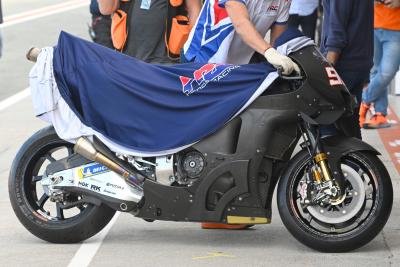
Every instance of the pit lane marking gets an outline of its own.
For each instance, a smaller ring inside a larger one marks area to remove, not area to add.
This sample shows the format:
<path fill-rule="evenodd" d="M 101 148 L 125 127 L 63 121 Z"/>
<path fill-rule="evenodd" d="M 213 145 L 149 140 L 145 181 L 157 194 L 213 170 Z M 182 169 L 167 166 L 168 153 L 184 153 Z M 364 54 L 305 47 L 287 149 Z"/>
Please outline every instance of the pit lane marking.
<path fill-rule="evenodd" d="M 69 263 L 68 267 L 85 267 L 89 266 L 89 265 L 96 254 L 106 236 L 116 221 L 120 214 L 120 212 L 117 212 L 107 226 L 99 233 L 93 237 L 83 242 Z"/>
<path fill-rule="evenodd" d="M 400 124 L 396 123 L 390 123 L 392 124 L 390 128 L 386 128 L 378 129 L 379 135 L 383 143 L 385 148 L 389 155 L 393 164 L 397 170 L 398 174 L 400 174 L 400 139 L 398 139 L 400 135 Z M 394 121 L 398 123 L 399 119 L 393 109 L 389 108 L 387 117 L 389 121 L 394 122 Z"/>
<path fill-rule="evenodd" d="M 0 102 L 0 111 L 2 111 L 15 104 L 24 99 L 30 95 L 30 88 L 27 88 L 1 101 Z"/>
<path fill-rule="evenodd" d="M 192 257 L 193 260 L 196 260 L 207 259 L 220 257 L 235 258 L 236 256 L 228 254 L 226 254 L 222 252 L 211 252 L 206 254 L 209 254 L 206 256 L 200 256 Z"/>
<path fill-rule="evenodd" d="M 389 144 L 391 147 L 395 147 L 400 146 L 400 140 L 395 140 L 391 142 L 389 142 Z"/>
<path fill-rule="evenodd" d="M 60 13 L 79 8 L 84 6 L 88 6 L 89 2 L 88 0 L 72 0 L 57 4 L 56 4 L 36 9 L 16 14 L 4 17 L 4 23 L 0 25 L 0 28 L 5 28 L 14 25 L 29 21 L 48 16 Z"/>

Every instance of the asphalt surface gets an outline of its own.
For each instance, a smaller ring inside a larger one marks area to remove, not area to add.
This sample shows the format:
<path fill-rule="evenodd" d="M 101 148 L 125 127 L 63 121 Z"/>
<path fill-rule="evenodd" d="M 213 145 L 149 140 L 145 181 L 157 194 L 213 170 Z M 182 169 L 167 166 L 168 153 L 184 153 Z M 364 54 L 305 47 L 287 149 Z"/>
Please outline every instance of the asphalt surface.
<path fill-rule="evenodd" d="M 89 7 L 84 7 L 20 23 L 1 29 L 3 37 L 3 56 L 0 60 L 0 100 L 12 95 L 29 86 L 27 76 L 32 65 L 27 62 L 25 55 L 28 49 L 33 46 L 39 47 L 52 46 L 56 44 L 60 31 L 66 31 L 83 38 L 89 39 L 87 22 L 88 24 L 90 20 Z M 67 1 L 55 0 L 2 0 L 4 16 L 9 16 L 61 3 Z"/>
<path fill-rule="evenodd" d="M 25 140 L 37 130 L 46 125 L 33 117 L 31 98 L 26 98 L 0 111 L 0 266 L 68 266 L 80 250 L 82 261 L 76 266 L 88 266 L 84 261 L 89 262 L 89 266 L 289 266 L 400 266 L 400 205 L 399 192 L 400 178 L 377 132 L 373 131 L 364 132 L 365 139 L 383 154 L 382 158 L 392 177 L 395 195 L 392 214 L 383 232 L 366 246 L 354 252 L 342 254 L 325 254 L 316 252 L 304 246 L 295 240 L 284 227 L 274 205 L 272 224 L 257 226 L 252 229 L 243 231 L 215 230 L 201 230 L 199 224 L 189 223 L 159 222 L 148 223 L 128 214 L 121 214 L 101 243 L 98 236 L 90 239 L 82 244 L 64 245 L 49 244 L 31 235 L 19 222 L 15 216 L 9 203 L 7 186 L 8 174 L 11 163 L 18 149 Z M 38 46 L 54 45 L 60 29 L 88 39 L 86 23 L 90 20 L 87 7 L 80 8 L 14 25 L 2 29 L 5 46 L 3 53 L 4 57 L 0 59 L 0 106 L 3 100 L 28 87 L 27 75 L 32 65 L 24 59 L 25 52 L 31 45 Z M 56 4 L 64 1 L 3 0 L 3 8 L 7 16 L 50 5 Z M 392 97 L 391 102 L 398 116 L 400 115 L 400 100 Z M 99 245 L 98 251 L 92 249 Z"/>

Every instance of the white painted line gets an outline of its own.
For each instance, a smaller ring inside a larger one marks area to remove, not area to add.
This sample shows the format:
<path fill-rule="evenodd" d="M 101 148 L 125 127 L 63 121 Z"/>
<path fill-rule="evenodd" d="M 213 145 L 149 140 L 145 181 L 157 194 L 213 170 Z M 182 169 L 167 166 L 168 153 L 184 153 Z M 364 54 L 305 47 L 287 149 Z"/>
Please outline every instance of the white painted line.
<path fill-rule="evenodd" d="M 116 221 L 120 214 L 120 212 L 116 212 L 115 216 L 113 218 L 105 228 L 99 233 L 95 236 L 89 239 L 82 244 L 74 256 L 69 263 L 68 267 L 85 267 L 89 266 L 89 265 L 96 254 L 102 243 L 104 239 Z"/>
<path fill-rule="evenodd" d="M 395 142 L 389 142 L 389 145 L 392 147 L 396 147 L 397 145 L 397 143 Z"/>
<path fill-rule="evenodd" d="M 66 2 L 45 7 L 13 15 L 8 16 L 4 18 L 4 23 L 0 25 L 0 28 L 5 28 L 14 25 L 29 21 L 47 16 L 56 14 L 75 9 L 85 6 L 88 6 L 89 2 L 88 0 L 74 0 Z"/>
<path fill-rule="evenodd" d="M 13 105 L 22 100 L 30 95 L 30 88 L 27 88 L 14 95 L 5 99 L 5 100 L 0 101 L 0 111 L 4 110 L 9 107 Z"/>
<path fill-rule="evenodd" d="M 398 158 L 400 158 L 400 152 L 395 152 L 394 155 Z"/>
<path fill-rule="evenodd" d="M 396 144 L 399 145 L 400 145 L 400 140 L 395 140 Z"/>

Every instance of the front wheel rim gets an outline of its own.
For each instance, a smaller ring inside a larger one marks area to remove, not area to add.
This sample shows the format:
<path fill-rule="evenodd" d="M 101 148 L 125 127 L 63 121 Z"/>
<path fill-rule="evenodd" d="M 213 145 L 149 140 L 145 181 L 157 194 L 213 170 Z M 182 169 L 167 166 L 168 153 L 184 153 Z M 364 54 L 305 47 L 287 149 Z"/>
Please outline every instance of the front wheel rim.
<path fill-rule="evenodd" d="M 310 160 L 305 160 L 299 167 L 294 174 L 294 177 L 290 182 L 288 198 L 290 209 L 297 224 L 299 224 L 302 228 L 319 236 L 332 237 L 351 235 L 356 231 L 367 224 L 373 216 L 377 209 L 378 201 L 380 194 L 378 180 L 376 175 L 370 165 L 365 160 L 354 153 L 352 153 L 341 159 L 343 164 L 357 172 L 364 181 L 365 188 L 364 189 L 364 200 L 358 212 L 353 217 L 349 218 L 344 222 L 337 223 L 333 223 L 321 220 L 321 218 L 314 217 L 311 213 L 304 210 L 299 200 L 299 194 L 297 188 L 308 164 Z"/>

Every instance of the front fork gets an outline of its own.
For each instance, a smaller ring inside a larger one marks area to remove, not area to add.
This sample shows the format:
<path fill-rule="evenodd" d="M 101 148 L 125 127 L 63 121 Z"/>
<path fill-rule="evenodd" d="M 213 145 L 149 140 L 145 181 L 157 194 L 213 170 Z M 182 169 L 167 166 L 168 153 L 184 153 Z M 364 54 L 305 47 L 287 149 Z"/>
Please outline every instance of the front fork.
<path fill-rule="evenodd" d="M 299 127 L 305 140 L 305 144 L 312 159 L 313 159 L 313 163 L 311 169 L 312 177 L 315 183 L 325 188 L 325 192 L 331 197 L 331 201 L 340 201 L 345 191 L 342 184 L 338 181 L 334 179 L 328 162 L 329 152 L 325 152 L 322 144 L 319 139 L 321 139 L 319 126 L 310 124 L 305 122 Z"/>

